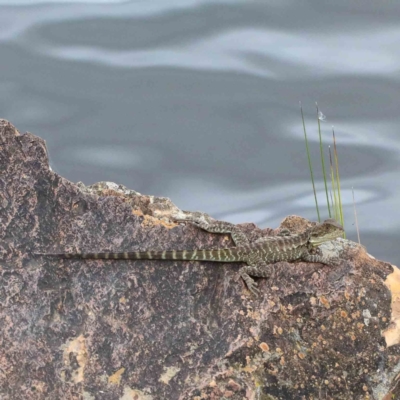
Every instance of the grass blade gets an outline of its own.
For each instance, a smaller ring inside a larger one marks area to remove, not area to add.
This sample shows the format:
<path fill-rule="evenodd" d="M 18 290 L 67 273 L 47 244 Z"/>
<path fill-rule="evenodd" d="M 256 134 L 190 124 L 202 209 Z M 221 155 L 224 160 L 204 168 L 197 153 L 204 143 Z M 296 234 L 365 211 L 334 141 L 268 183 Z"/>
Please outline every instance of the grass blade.
<path fill-rule="evenodd" d="M 309 149 L 307 136 L 304 118 L 302 106 L 300 101 L 300 107 L 302 119 L 304 133 L 305 139 L 306 148 L 310 173 L 313 189 L 316 207 L 318 219 L 319 222 L 321 222 L 318 204 L 315 186 L 312 166 Z"/>
<path fill-rule="evenodd" d="M 329 148 L 330 169 L 332 191 L 330 192 L 331 202 L 332 206 L 333 204 L 334 216 L 335 220 L 339 221 L 340 214 L 336 188 L 335 178 L 335 174 L 333 166 L 331 148 L 332 147 L 328 146 Z M 332 193 L 333 191 L 333 195 L 332 197 Z"/>
<path fill-rule="evenodd" d="M 354 188 L 352 187 L 353 204 L 354 209 L 355 221 L 357 233 L 358 239 L 359 244 L 361 244 L 360 240 L 359 229 L 357 216 L 355 203 L 354 192 Z"/>
<path fill-rule="evenodd" d="M 341 193 L 340 180 L 338 162 L 338 156 L 335 136 L 334 127 L 332 127 L 333 134 L 334 152 L 334 156 L 336 171 L 337 189 L 339 202 L 340 220 L 341 225 L 344 226 L 343 208 L 342 206 Z"/>
<path fill-rule="evenodd" d="M 331 219 L 331 213 L 329 201 L 327 184 L 326 177 L 325 165 L 323 151 L 322 138 L 321 134 L 320 119 L 318 105 L 316 102 L 317 115 L 318 127 L 320 146 L 320 154 L 324 181 L 326 196 L 327 203 L 329 216 Z"/>

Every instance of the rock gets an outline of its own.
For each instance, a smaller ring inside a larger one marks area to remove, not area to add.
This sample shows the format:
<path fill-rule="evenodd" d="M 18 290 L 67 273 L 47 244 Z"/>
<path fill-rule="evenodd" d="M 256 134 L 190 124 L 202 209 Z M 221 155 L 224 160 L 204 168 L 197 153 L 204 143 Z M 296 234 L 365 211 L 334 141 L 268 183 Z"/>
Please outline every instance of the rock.
<path fill-rule="evenodd" d="M 143 195 L 117 184 L 104 182 L 88 187 L 70 182 L 50 170 L 44 141 L 29 133 L 21 135 L 8 121 L 0 120 L 0 399 L 233 399 L 387 399 L 400 397 L 397 381 L 400 371 L 399 340 L 399 299 L 400 275 L 397 268 L 373 258 L 360 245 L 341 239 L 327 244 L 322 250 L 340 254 L 341 262 L 337 267 L 303 263 L 277 263 L 271 279 L 259 280 L 260 298 L 251 296 L 236 273 L 240 265 L 194 262 L 79 260 L 56 260 L 32 256 L 36 252 L 212 248 L 232 246 L 229 236 L 206 233 L 193 227 L 172 223 L 172 217 L 184 215 L 169 199 Z M 259 229 L 250 224 L 243 224 L 241 229 L 252 232 L 254 239 L 266 234 L 275 234 L 284 228 L 302 230 L 309 222 L 297 217 L 288 217 L 276 231 Z"/>

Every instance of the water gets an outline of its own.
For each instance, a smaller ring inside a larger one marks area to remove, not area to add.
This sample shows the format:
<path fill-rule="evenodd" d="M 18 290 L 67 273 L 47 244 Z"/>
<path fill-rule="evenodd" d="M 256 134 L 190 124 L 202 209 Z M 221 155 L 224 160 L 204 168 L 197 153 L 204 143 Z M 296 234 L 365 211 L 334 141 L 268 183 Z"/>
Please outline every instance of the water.
<path fill-rule="evenodd" d="M 305 113 L 323 219 L 327 217 L 318 155 L 316 101 L 326 119 L 320 118 L 326 156 L 334 124 L 338 147 L 346 226 L 349 238 L 356 239 L 351 188 L 354 187 L 361 241 L 374 256 L 399 264 L 400 191 L 398 181 L 400 166 L 399 111 L 400 50 L 400 3 L 361 0 L 307 2 L 267 0 L 107 1 L 0 1 L 0 116 L 9 120 L 22 132 L 28 130 L 46 139 L 53 169 L 66 178 L 88 184 L 103 180 L 121 183 L 142 193 L 169 197 L 181 209 L 205 211 L 217 218 L 274 227 L 288 214 L 297 214 L 316 220 L 316 215 L 305 150 L 299 106 L 301 100 Z"/>

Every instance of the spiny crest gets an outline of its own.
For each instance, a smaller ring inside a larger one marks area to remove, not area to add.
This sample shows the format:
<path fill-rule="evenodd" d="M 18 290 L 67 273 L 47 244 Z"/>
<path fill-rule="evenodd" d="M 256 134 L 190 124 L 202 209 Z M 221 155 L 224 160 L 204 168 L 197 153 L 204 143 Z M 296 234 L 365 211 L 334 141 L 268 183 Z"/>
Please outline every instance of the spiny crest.
<path fill-rule="evenodd" d="M 342 226 L 333 219 L 328 219 L 321 223 L 316 225 L 310 228 L 310 236 L 309 241 L 314 247 L 324 242 L 332 240 L 343 235 L 344 230 Z"/>

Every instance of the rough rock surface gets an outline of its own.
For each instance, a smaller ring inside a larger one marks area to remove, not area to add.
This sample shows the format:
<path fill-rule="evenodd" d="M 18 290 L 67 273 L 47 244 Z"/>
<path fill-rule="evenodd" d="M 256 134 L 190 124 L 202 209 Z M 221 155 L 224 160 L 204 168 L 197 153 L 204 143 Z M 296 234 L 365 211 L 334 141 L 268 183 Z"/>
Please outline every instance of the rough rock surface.
<path fill-rule="evenodd" d="M 262 296 L 254 298 L 247 291 L 237 274 L 239 265 L 204 262 L 57 260 L 34 257 L 31 253 L 82 250 L 125 250 L 207 248 L 233 245 L 229 237 L 207 233 L 193 227 L 171 223 L 169 217 L 183 213 L 167 199 L 144 196 L 116 184 L 104 183 L 87 188 L 82 184 L 73 184 L 50 170 L 44 141 L 28 132 L 21 136 L 9 122 L 0 119 L 0 399 L 199 399 L 387 399 L 400 397 L 397 381 L 400 370 L 399 342 L 400 330 L 398 323 L 400 275 L 397 268 L 374 259 L 359 245 L 343 240 L 329 244 L 323 249 L 340 255 L 342 263 L 335 267 L 304 263 L 278 263 L 270 280 L 258 280 Z M 288 217 L 282 225 L 294 231 L 303 229 L 308 222 L 298 217 Z M 274 232 L 243 224 L 243 230 L 253 230 L 254 238 Z"/>

